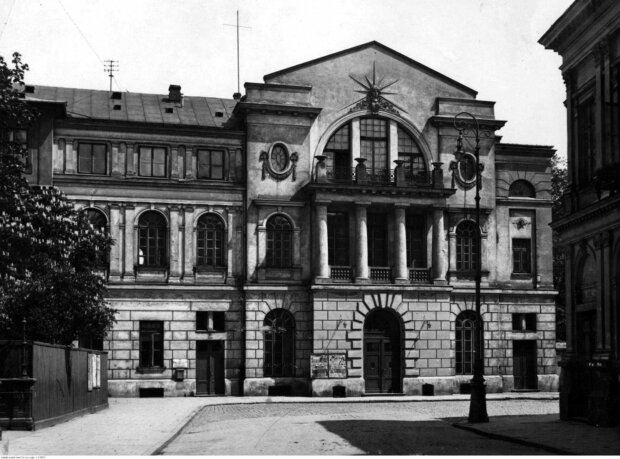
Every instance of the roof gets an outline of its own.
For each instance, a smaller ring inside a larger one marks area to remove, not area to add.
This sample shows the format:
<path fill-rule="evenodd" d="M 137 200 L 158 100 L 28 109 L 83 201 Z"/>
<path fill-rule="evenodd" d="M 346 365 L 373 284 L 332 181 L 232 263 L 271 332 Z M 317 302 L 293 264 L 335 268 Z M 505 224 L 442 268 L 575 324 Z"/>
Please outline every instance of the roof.
<path fill-rule="evenodd" d="M 34 102 L 50 101 L 66 104 L 67 117 L 74 119 L 90 119 L 147 123 L 153 123 L 166 125 L 214 127 L 223 127 L 230 118 L 237 102 L 233 99 L 225 99 L 209 97 L 203 97 L 183 96 L 183 103 L 168 101 L 168 95 L 127 92 L 110 93 L 109 91 L 32 85 L 28 85 L 25 96 L 27 100 Z M 112 98 L 114 94 L 117 98 Z"/>
<path fill-rule="evenodd" d="M 413 66 L 443 81 L 455 86 L 476 98 L 477 91 L 462 84 L 457 81 L 450 78 L 437 71 L 430 68 L 376 41 L 372 41 L 354 47 L 343 50 L 327 55 L 290 67 L 268 74 L 263 77 L 265 82 L 272 79 L 300 69 L 304 68 L 333 59 L 341 56 L 359 51 L 366 48 L 377 48 L 412 66 Z"/>

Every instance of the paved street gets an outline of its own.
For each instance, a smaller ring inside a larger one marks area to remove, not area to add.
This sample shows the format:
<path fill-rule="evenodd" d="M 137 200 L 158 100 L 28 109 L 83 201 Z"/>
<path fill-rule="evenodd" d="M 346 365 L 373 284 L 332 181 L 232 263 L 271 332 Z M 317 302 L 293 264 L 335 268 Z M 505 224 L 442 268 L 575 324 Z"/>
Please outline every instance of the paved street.
<path fill-rule="evenodd" d="M 327 455 L 378 454 L 400 455 L 404 454 L 459 455 L 523 454 L 532 455 L 549 454 L 545 450 L 487 438 L 474 433 L 455 428 L 452 424 L 458 418 L 467 416 L 469 405 L 468 401 L 455 401 L 450 403 L 440 402 L 394 403 L 303 403 L 206 406 L 160 453 L 175 455 Z M 490 416 L 558 414 L 557 400 L 489 400 L 488 411 Z"/>

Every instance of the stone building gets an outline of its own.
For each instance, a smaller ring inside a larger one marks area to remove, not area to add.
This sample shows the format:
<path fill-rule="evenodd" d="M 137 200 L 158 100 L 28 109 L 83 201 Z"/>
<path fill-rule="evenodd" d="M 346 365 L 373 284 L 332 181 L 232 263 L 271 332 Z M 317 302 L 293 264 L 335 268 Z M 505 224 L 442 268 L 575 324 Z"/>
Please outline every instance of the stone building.
<path fill-rule="evenodd" d="M 562 419 L 588 417 L 592 423 L 609 425 L 620 422 L 620 319 L 619 313 L 620 291 L 620 152 L 620 3 L 612 0 L 597 1 L 575 1 L 539 41 L 543 46 L 559 53 L 563 59 L 561 69 L 566 86 L 567 129 L 568 133 L 568 189 L 563 198 L 562 213 L 553 223 L 566 264 L 567 352 L 560 385 Z"/>
<path fill-rule="evenodd" d="M 102 346 L 109 352 L 110 391 L 115 395 L 303 394 L 328 395 L 343 388 L 347 394 L 386 393 L 420 394 L 423 384 L 433 384 L 436 393 L 467 392 L 473 364 L 474 274 L 477 251 L 482 253 L 482 317 L 484 328 L 487 390 L 556 390 L 554 295 L 552 287 L 550 212 L 550 147 L 501 143 L 497 132 L 506 122 L 494 118 L 494 102 L 477 100 L 474 90 L 374 41 L 264 76 L 264 83 L 245 83 L 245 95 L 230 100 L 182 96 L 180 87 L 171 84 L 168 95 L 158 95 L 26 86 L 25 99 L 52 107 L 29 134 L 33 182 L 59 186 L 116 240 L 107 268 L 111 305 L 119 310 L 117 323 Z M 454 157 L 457 135 L 452 119 L 463 110 L 476 115 L 484 135 L 481 144 L 482 179 L 481 226 L 474 224 L 475 173 L 471 151 L 457 164 Z"/>

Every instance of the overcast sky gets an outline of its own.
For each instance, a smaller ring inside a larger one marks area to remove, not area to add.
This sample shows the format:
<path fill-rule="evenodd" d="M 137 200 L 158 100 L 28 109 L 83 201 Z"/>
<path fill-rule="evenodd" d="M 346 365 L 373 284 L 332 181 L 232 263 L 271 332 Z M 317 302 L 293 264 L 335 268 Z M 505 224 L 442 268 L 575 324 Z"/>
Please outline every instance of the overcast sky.
<path fill-rule="evenodd" d="M 26 80 L 30 84 L 99 89 L 108 89 L 109 81 L 103 69 L 103 59 L 120 60 L 120 69 L 116 76 L 114 90 L 165 94 L 170 83 L 181 84 L 184 95 L 230 97 L 237 88 L 236 50 L 236 30 L 224 24 L 236 24 L 236 10 L 240 11 L 241 30 L 241 82 L 262 82 L 263 75 L 344 49 L 375 40 L 478 91 L 478 99 L 496 101 L 496 118 L 509 121 L 500 132 L 504 142 L 551 145 L 566 155 L 565 90 L 559 69 L 561 58 L 536 42 L 570 4 L 571 0 L 162 0 L 0 0 L 0 54 L 6 58 L 18 50 L 30 67 Z"/>

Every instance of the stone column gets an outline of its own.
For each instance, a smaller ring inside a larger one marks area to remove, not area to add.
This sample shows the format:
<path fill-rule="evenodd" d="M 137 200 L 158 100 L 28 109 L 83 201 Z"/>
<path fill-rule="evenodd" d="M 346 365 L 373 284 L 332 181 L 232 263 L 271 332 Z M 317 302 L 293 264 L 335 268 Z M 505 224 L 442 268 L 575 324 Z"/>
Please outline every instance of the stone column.
<path fill-rule="evenodd" d="M 137 162 L 135 157 L 134 156 L 134 145 L 132 144 L 128 144 L 127 146 L 126 161 L 126 174 L 129 175 L 135 175 L 137 174 L 136 169 L 136 164 Z"/>
<path fill-rule="evenodd" d="M 170 222 L 169 236 L 170 252 L 170 275 L 169 282 L 179 282 L 182 272 L 180 264 L 179 241 L 179 208 L 175 206 L 169 208 Z"/>
<path fill-rule="evenodd" d="M 120 162 L 119 147 L 119 143 L 112 143 L 111 146 L 111 175 L 115 176 L 119 176 L 123 174 L 122 170 L 122 166 L 123 166 Z"/>
<path fill-rule="evenodd" d="M 127 280 L 133 280 L 135 276 L 134 271 L 135 258 L 134 239 L 135 238 L 134 231 L 135 208 L 132 206 L 125 206 L 125 251 L 124 249 L 125 264 L 123 277 Z"/>
<path fill-rule="evenodd" d="M 176 146 L 172 146 L 170 150 L 170 160 L 171 168 L 170 177 L 174 179 L 179 178 L 178 149 Z"/>
<path fill-rule="evenodd" d="M 126 175 L 127 171 L 126 166 L 127 146 L 125 142 L 120 142 L 118 148 L 118 156 L 119 170 L 121 175 Z"/>
<path fill-rule="evenodd" d="M 611 275 L 612 269 L 611 244 L 611 236 L 609 232 L 606 232 L 601 235 L 600 242 L 601 247 L 602 277 L 602 299 L 603 319 L 604 321 L 602 329 L 603 345 L 602 350 L 608 355 L 612 350 L 611 345 L 613 324 L 613 320 L 618 320 L 612 314 L 612 279 Z"/>
<path fill-rule="evenodd" d="M 444 209 L 434 209 L 433 214 L 433 222 L 432 237 L 433 241 L 432 248 L 432 271 L 433 283 L 441 285 L 446 283 L 446 279 L 448 255 L 448 246 L 445 235 L 444 222 Z M 456 246 L 456 239 L 454 237 L 454 245 Z M 456 248 L 455 246 L 454 249 L 454 255 L 456 252 Z"/>
<path fill-rule="evenodd" d="M 395 232 L 395 266 L 396 270 L 395 275 L 395 283 L 409 283 L 409 275 L 407 263 L 407 251 L 406 228 L 406 216 L 405 207 L 396 206 L 394 210 Z"/>
<path fill-rule="evenodd" d="M 110 248 L 110 281 L 119 281 L 122 271 L 122 258 L 121 254 L 122 248 L 120 237 L 120 228 L 121 224 L 120 211 L 118 204 L 111 204 L 109 208 L 110 212 L 110 220 L 109 224 L 110 232 L 110 237 L 113 239 L 114 243 Z"/>
<path fill-rule="evenodd" d="M 359 118 L 351 120 L 351 167 L 354 168 L 356 167 L 355 158 L 360 158 L 360 123 Z"/>
<path fill-rule="evenodd" d="M 327 214 L 327 204 L 323 202 L 315 202 L 315 216 L 316 226 L 315 228 L 317 236 L 318 254 L 317 267 L 315 279 L 316 283 L 324 282 L 328 280 L 330 276 L 330 268 L 328 258 L 328 237 Z"/>
<path fill-rule="evenodd" d="M 57 139 L 57 141 L 52 143 L 53 165 L 53 170 L 54 174 L 62 173 L 64 169 L 65 145 L 65 141 L 62 139 Z"/>
<path fill-rule="evenodd" d="M 184 240 L 185 240 L 183 277 L 186 282 L 193 282 L 194 272 L 193 274 L 193 269 L 195 257 L 194 242 L 194 229 L 193 227 L 194 207 L 184 207 Z"/>
<path fill-rule="evenodd" d="M 227 270 L 226 277 L 227 281 L 234 281 L 235 265 L 235 232 L 236 234 L 234 222 L 235 209 L 227 209 L 227 257 Z"/>
<path fill-rule="evenodd" d="M 360 283 L 370 283 L 370 273 L 368 263 L 368 247 L 367 224 L 367 207 L 370 203 L 360 203 L 355 203 L 356 215 L 356 231 L 357 241 L 355 282 Z"/>

